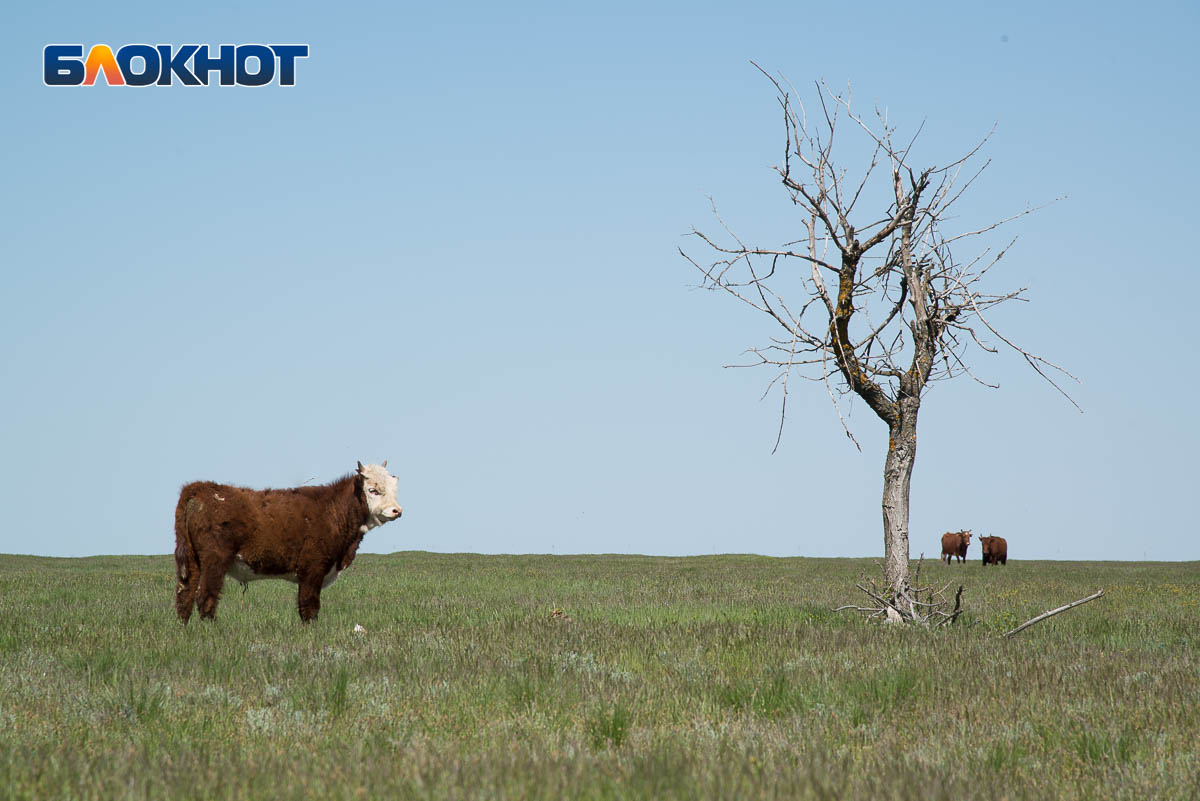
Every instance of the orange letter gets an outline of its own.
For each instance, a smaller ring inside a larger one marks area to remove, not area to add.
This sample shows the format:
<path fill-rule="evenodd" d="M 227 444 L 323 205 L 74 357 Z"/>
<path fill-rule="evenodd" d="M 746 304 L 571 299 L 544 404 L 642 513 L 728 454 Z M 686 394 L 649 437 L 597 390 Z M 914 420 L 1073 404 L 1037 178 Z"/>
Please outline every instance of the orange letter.
<path fill-rule="evenodd" d="M 111 86 L 122 86 L 126 83 L 117 63 L 116 59 L 111 48 L 105 44 L 93 45 L 85 62 L 86 72 L 83 85 L 89 86 L 94 84 L 99 70 L 103 69 L 106 82 Z"/>

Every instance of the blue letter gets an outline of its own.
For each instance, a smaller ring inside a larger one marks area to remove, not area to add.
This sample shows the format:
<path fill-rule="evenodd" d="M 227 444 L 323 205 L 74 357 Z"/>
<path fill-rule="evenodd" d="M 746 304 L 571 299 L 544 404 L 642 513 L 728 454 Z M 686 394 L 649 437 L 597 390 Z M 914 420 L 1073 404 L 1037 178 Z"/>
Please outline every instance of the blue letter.
<path fill-rule="evenodd" d="M 46 45 L 44 49 L 44 84 L 48 86 L 73 86 L 82 84 L 86 72 L 82 60 L 84 46 L 80 45 Z"/>
<path fill-rule="evenodd" d="M 270 83 L 274 76 L 275 70 L 275 55 L 269 47 L 256 44 L 245 44 L 237 47 L 236 72 L 238 84 L 245 86 L 262 86 Z M 251 74 L 246 70 L 247 60 L 252 57 L 257 58 L 259 65 L 257 73 Z"/>
<path fill-rule="evenodd" d="M 193 71 L 202 84 L 207 86 L 209 82 L 209 71 L 219 70 L 220 74 L 219 82 L 221 86 L 231 86 L 235 84 L 235 45 L 220 45 L 219 50 L 220 54 L 219 58 L 214 59 L 209 56 L 209 45 L 200 45 L 193 59 Z"/>
<path fill-rule="evenodd" d="M 172 56 L 170 45 L 158 45 L 158 51 L 161 57 L 161 70 L 158 81 L 158 85 L 172 85 L 172 73 L 178 76 L 183 84 L 189 86 L 196 86 L 201 85 L 201 81 L 187 68 L 186 63 L 200 47 L 198 45 L 188 44 L 180 46 L 178 53 Z"/>
<path fill-rule="evenodd" d="M 271 45 L 272 48 L 279 59 L 280 65 L 279 86 L 295 86 L 295 58 L 307 58 L 309 54 L 309 45 Z"/>
<path fill-rule="evenodd" d="M 144 44 L 130 44 L 120 48 L 116 54 L 117 62 L 128 86 L 147 86 L 156 82 L 159 78 L 160 66 L 159 52 L 152 46 Z M 137 57 L 144 59 L 145 67 L 143 72 L 139 74 L 134 72 L 132 68 L 132 60 Z"/>

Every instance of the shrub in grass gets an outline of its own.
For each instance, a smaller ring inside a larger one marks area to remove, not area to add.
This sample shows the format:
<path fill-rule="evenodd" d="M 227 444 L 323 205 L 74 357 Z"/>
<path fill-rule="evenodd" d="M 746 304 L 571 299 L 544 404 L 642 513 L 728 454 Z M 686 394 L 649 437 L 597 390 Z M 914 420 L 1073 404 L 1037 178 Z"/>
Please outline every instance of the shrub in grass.
<path fill-rule="evenodd" d="M 632 720 L 632 710 L 627 703 L 619 699 L 612 704 L 593 711 L 587 718 L 585 728 L 588 739 L 594 749 L 601 750 L 611 747 L 618 748 L 624 743 L 628 735 Z"/>

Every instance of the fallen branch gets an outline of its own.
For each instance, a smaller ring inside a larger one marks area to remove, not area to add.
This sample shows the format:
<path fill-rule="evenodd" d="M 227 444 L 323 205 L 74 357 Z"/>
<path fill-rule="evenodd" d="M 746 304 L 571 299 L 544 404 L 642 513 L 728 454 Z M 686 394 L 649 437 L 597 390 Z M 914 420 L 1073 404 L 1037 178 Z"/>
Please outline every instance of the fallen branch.
<path fill-rule="evenodd" d="M 882 605 L 879 611 L 883 611 L 889 608 L 893 610 L 903 618 L 903 615 L 894 603 L 869 590 L 861 584 L 856 583 L 856 587 L 873 599 Z"/>
<path fill-rule="evenodd" d="M 852 610 L 860 612 L 867 612 L 874 613 L 870 616 L 876 616 L 880 614 L 882 610 L 870 607 L 861 607 L 854 605 L 847 605 L 836 608 L 834 611 Z"/>
<path fill-rule="evenodd" d="M 949 607 L 949 601 L 945 594 L 951 585 L 947 585 L 940 590 L 933 586 L 919 587 L 919 576 L 921 561 L 914 574 L 915 581 L 898 590 L 877 585 L 874 579 L 865 578 L 854 586 L 868 596 L 878 606 L 868 607 L 850 604 L 837 607 L 835 611 L 850 610 L 867 614 L 868 619 L 886 617 L 888 622 L 907 622 L 935 628 L 955 621 L 963 611 L 962 602 L 963 586 L 959 586 L 952 611 L 946 611 Z"/>
<path fill-rule="evenodd" d="M 1101 597 L 1104 595 L 1104 590 L 1100 589 L 1095 594 L 1046 612 L 1031 619 L 1003 635 L 1005 638 L 1010 637 L 1029 627 L 1050 617 L 1071 609 Z"/>

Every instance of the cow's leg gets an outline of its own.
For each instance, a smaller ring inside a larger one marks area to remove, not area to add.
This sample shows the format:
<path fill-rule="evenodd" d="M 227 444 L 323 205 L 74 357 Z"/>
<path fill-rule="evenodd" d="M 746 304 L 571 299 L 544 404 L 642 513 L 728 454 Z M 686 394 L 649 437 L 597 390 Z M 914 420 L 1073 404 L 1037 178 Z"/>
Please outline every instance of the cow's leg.
<path fill-rule="evenodd" d="M 319 611 L 321 586 L 323 575 L 305 575 L 299 576 L 298 603 L 298 609 L 301 620 L 306 623 L 316 619 Z"/>
<path fill-rule="evenodd" d="M 175 602 L 178 616 L 185 625 L 192 614 L 200 579 L 200 568 L 192 548 L 185 546 L 178 546 L 176 551 L 177 583 Z"/>
<path fill-rule="evenodd" d="M 184 624 L 188 622 L 192 613 L 200 583 L 200 569 L 198 564 L 187 562 L 177 565 L 177 588 L 175 602 L 178 616 Z"/>
<path fill-rule="evenodd" d="M 211 620 L 215 619 L 215 615 L 227 571 L 232 563 L 235 554 L 218 554 L 215 558 L 209 557 L 201 570 L 199 585 L 199 598 L 196 604 L 199 610 L 201 618 Z"/>

